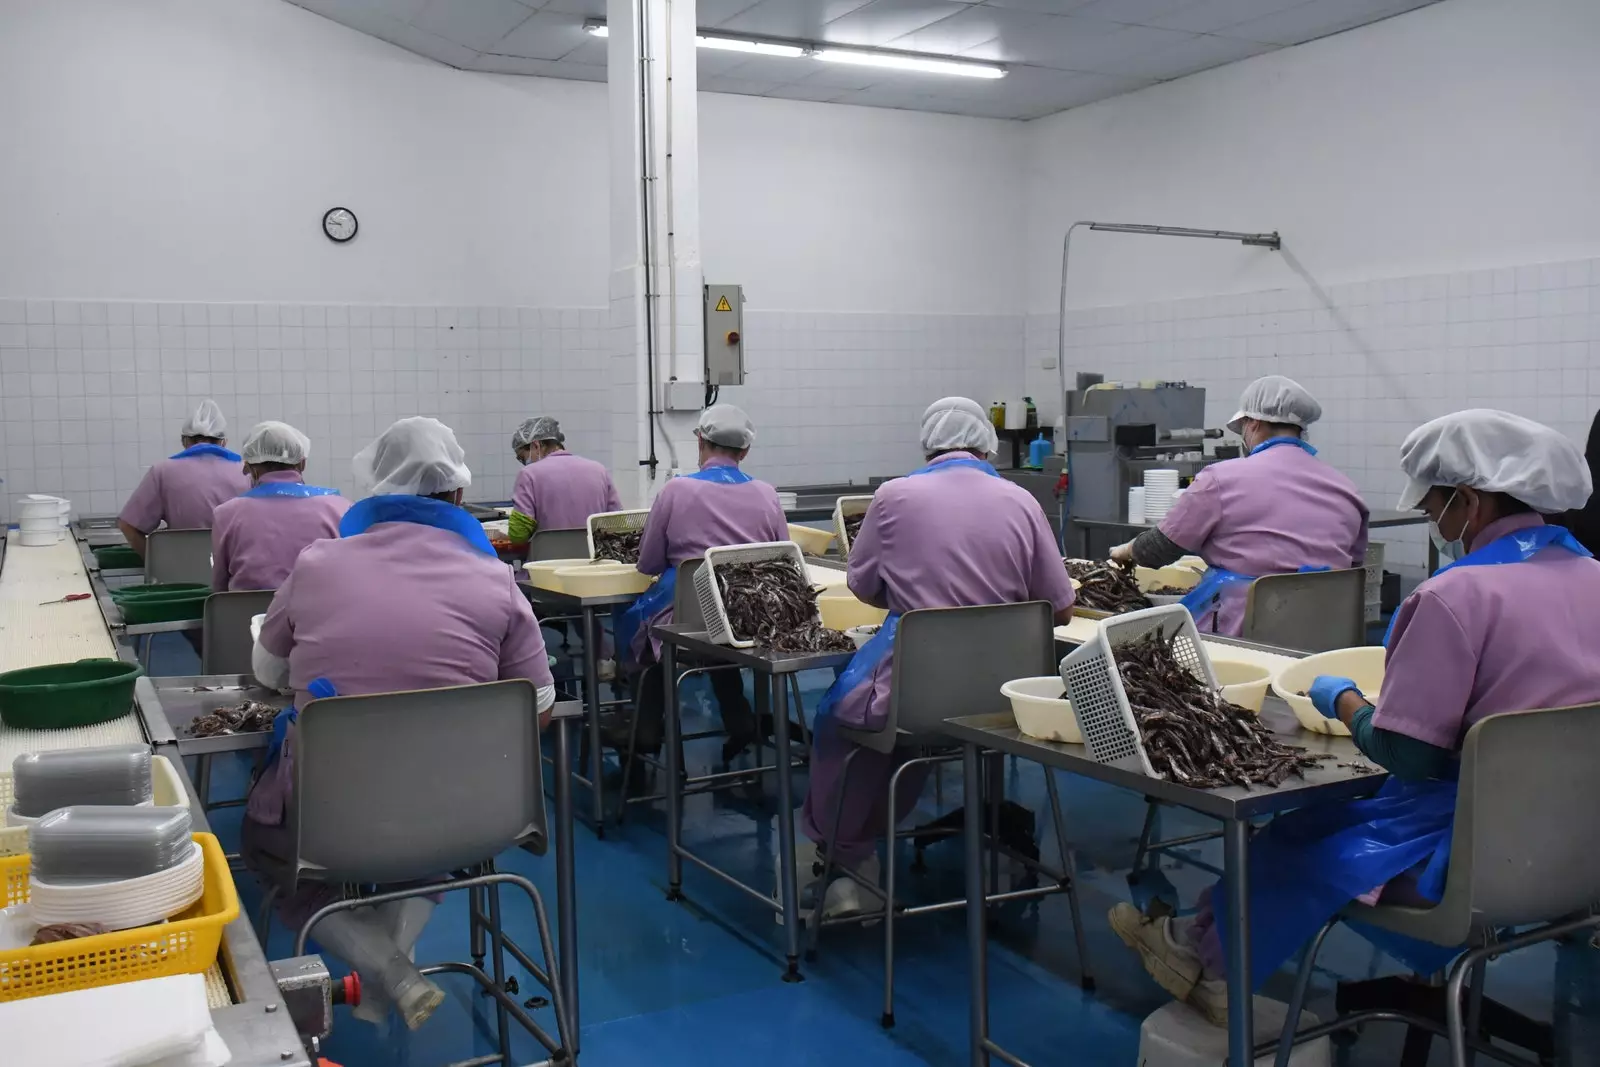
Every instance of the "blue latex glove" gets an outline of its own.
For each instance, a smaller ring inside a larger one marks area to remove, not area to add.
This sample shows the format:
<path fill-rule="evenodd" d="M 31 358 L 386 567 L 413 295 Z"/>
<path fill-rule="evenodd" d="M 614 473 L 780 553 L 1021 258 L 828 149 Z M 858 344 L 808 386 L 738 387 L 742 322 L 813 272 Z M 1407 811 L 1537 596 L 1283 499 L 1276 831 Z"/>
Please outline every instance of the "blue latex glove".
<path fill-rule="evenodd" d="M 1337 719 L 1337 702 L 1342 694 L 1349 691 L 1361 692 L 1357 683 L 1348 677 L 1327 675 L 1321 675 L 1316 677 L 1306 693 L 1317 710 L 1326 718 Z"/>

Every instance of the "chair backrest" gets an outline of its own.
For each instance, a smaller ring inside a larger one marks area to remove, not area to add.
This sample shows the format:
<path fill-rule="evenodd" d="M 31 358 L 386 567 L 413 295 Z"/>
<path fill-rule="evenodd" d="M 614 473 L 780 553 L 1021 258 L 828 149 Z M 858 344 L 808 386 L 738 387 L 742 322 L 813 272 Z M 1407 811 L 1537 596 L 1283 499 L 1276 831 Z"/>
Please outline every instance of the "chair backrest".
<path fill-rule="evenodd" d="M 266 613 L 274 595 L 274 590 L 241 590 L 228 592 L 214 592 L 206 600 L 203 617 L 202 674 L 211 675 L 249 674 L 252 670 L 252 654 L 253 642 L 250 631 L 250 621 L 256 615 Z"/>
<path fill-rule="evenodd" d="M 321 881 L 383 883 L 417 879 L 486 861 L 512 845 L 525 843 L 541 853 L 548 843 L 535 687 L 524 679 L 467 686 L 314 700 L 300 710 L 295 741 L 295 787 L 288 813 L 297 844 L 296 871 L 316 870 Z"/>
<path fill-rule="evenodd" d="M 1271 575 L 1256 579 L 1249 586 L 1241 635 L 1243 639 L 1311 653 L 1365 645 L 1365 571 L 1359 567 L 1350 569 Z"/>
<path fill-rule="evenodd" d="M 1600 820 L 1593 817 L 1600 803 L 1600 704 L 1559 709 L 1501 714 L 1482 719 L 1469 730 L 1463 748 L 1450 862 L 1441 907 L 1469 918 L 1470 929 L 1549 922 L 1600 903 Z"/>
<path fill-rule="evenodd" d="M 163 529 L 152 532 L 148 538 L 144 556 L 145 582 L 150 583 L 194 583 L 210 585 L 212 577 L 211 552 L 211 531 L 207 529 Z"/>
<path fill-rule="evenodd" d="M 902 733 L 917 737 L 937 734 L 944 719 L 1008 710 L 1010 701 L 999 692 L 1002 684 L 1012 679 L 1050 674 L 1055 668 L 1052 606 L 1043 600 L 1023 603 L 919 610 L 906 613 L 901 619 L 894 646 L 889 714 L 883 731 L 875 733 L 848 732 L 851 740 L 885 753 L 906 740 Z"/>
<path fill-rule="evenodd" d="M 536 530 L 529 543 L 528 561 L 555 559 L 582 559 L 589 555 L 587 528 L 566 530 Z"/>
<path fill-rule="evenodd" d="M 690 632 L 700 632 L 706 629 L 703 611 L 695 591 L 695 575 L 705 563 L 703 557 L 683 561 L 677 568 L 672 620 L 674 624 L 690 627 Z"/>

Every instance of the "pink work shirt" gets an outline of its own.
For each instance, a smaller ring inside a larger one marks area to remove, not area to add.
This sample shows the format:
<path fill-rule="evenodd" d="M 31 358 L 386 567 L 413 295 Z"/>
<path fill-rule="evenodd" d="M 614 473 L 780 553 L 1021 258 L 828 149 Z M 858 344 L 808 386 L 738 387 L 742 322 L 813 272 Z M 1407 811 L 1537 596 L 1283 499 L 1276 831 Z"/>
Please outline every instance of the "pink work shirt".
<path fill-rule="evenodd" d="M 1385 676 L 1372 724 L 1444 748 L 1459 749 L 1468 727 L 1488 715 L 1505 712 L 1545 709 L 1600 702 L 1600 648 L 1594 637 L 1600 630 L 1600 562 L 1551 546 L 1524 562 L 1453 568 L 1424 581 L 1398 609 L 1387 647 Z M 1527 513 L 1499 519 L 1482 530 L 1471 546 L 1476 550 L 1513 531 L 1544 525 L 1542 517 Z"/>
<path fill-rule="evenodd" d="M 659 575 L 687 560 L 702 557 L 708 547 L 789 540 L 786 517 L 774 487 L 756 479 L 735 485 L 681 477 L 668 480 L 657 496 L 645 521 L 638 569 L 645 574 Z M 633 642 L 633 655 L 639 659 L 647 642 L 653 656 L 659 657 L 659 641 L 647 637 L 651 627 L 671 622 L 672 614 L 670 605 L 642 625 Z M 714 455 L 700 469 L 738 466 L 732 459 Z"/>
<path fill-rule="evenodd" d="M 243 471 L 242 462 L 211 455 L 200 455 L 177 459 L 163 459 L 151 466 L 117 517 L 138 531 L 148 534 L 164 524 L 171 529 L 208 529 L 213 525 L 213 509 L 251 489 L 250 479 Z"/>
<path fill-rule="evenodd" d="M 1071 606 L 1075 595 L 1050 526 L 1037 500 L 1019 486 L 975 468 L 957 467 L 892 480 L 878 488 L 851 548 L 847 576 L 848 588 L 865 602 L 900 613 L 918 609 L 1048 601 L 1058 614 Z M 842 698 L 836 712 L 841 723 L 882 724 L 888 713 L 893 655 L 877 664 L 871 686 L 860 685 Z M 932 466 L 972 457 L 949 452 L 930 461 Z"/>
<path fill-rule="evenodd" d="M 212 588 L 216 591 L 277 589 L 287 577 L 301 551 L 314 541 L 338 537 L 339 521 L 352 505 L 338 494 L 306 497 L 239 497 L 220 504 L 215 510 L 212 531 Z M 277 471 L 262 476 L 260 484 L 303 484 L 303 476 L 297 471 Z"/>
<path fill-rule="evenodd" d="M 560 450 L 521 468 L 514 484 L 513 501 L 516 511 L 536 521 L 538 530 L 583 529 L 590 515 L 621 510 L 621 502 L 608 470 L 598 462 Z"/>
<path fill-rule="evenodd" d="M 1368 540 L 1368 509 L 1351 479 L 1294 444 L 1285 444 L 1204 468 L 1159 524 L 1160 532 L 1186 551 L 1203 557 L 1207 564 L 1254 578 L 1312 568 L 1348 569 L 1364 562 Z M 1195 621 L 1201 630 L 1237 636 L 1242 629 L 1248 584 L 1234 583 L 1223 587 L 1219 612 L 1206 611 Z"/>

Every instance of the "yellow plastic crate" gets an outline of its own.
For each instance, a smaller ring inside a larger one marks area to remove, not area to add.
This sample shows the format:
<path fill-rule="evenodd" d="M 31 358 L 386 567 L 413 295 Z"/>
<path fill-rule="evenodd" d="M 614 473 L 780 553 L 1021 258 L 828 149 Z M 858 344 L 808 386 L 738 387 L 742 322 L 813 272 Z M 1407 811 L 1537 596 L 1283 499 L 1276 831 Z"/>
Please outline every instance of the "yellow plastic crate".
<path fill-rule="evenodd" d="M 222 848 L 213 834 L 192 834 L 204 855 L 204 886 L 201 900 L 166 923 L 0 953 L 0 1002 L 164 976 L 205 972 L 217 959 L 224 927 L 240 915 L 238 895 Z M 5 907 L 28 901 L 31 856 L 0 858 L 0 875 L 6 894 Z"/>

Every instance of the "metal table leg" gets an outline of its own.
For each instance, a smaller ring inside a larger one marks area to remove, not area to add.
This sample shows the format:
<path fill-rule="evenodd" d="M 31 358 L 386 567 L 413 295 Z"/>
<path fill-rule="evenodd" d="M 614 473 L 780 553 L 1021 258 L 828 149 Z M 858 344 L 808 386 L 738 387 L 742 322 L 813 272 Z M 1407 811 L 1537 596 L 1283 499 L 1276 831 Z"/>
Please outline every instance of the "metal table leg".
<path fill-rule="evenodd" d="M 1252 984 L 1250 970 L 1250 939 L 1248 885 L 1248 822 L 1235 819 L 1224 823 L 1224 880 L 1227 899 L 1228 928 L 1226 932 L 1229 1050 L 1228 1067 L 1250 1067 L 1254 1060 L 1253 1047 L 1254 1041 Z"/>
<path fill-rule="evenodd" d="M 557 909 L 558 913 L 559 961 L 568 1017 L 568 1031 L 574 1054 L 579 1050 L 579 1000 L 577 954 L 577 923 L 575 886 L 574 819 L 572 799 L 572 747 L 571 720 L 563 718 L 557 720 L 555 767 Z"/>
<path fill-rule="evenodd" d="M 771 674 L 765 680 L 770 689 L 770 702 L 774 727 L 778 804 L 778 846 L 780 850 L 780 897 L 786 945 L 787 967 L 783 977 L 786 982 L 803 981 L 799 968 L 800 917 L 795 882 L 795 850 L 792 787 L 792 754 L 790 749 L 788 707 L 788 680 L 785 675 Z"/>
<path fill-rule="evenodd" d="M 967 793 L 964 809 L 965 874 L 966 918 L 969 956 L 969 1036 L 971 1067 L 989 1067 L 989 1057 L 985 1046 L 988 1035 L 986 928 L 982 836 L 982 805 L 974 788 L 981 780 L 979 751 L 975 745 L 967 744 L 963 746 L 963 767 Z"/>
<path fill-rule="evenodd" d="M 675 680 L 677 675 L 677 647 L 668 641 L 662 644 L 661 683 L 664 687 L 663 703 L 664 739 L 666 762 L 666 784 L 668 881 L 667 900 L 681 900 L 682 869 L 681 844 L 682 770 L 678 694 Z"/>
<path fill-rule="evenodd" d="M 603 839 L 605 835 L 604 791 L 602 785 L 602 761 L 601 706 L 598 674 L 599 628 L 595 610 L 592 606 L 583 606 L 582 611 L 584 654 L 584 677 L 583 686 L 585 711 L 588 718 L 590 749 L 590 783 L 594 829 L 596 836 Z"/>

